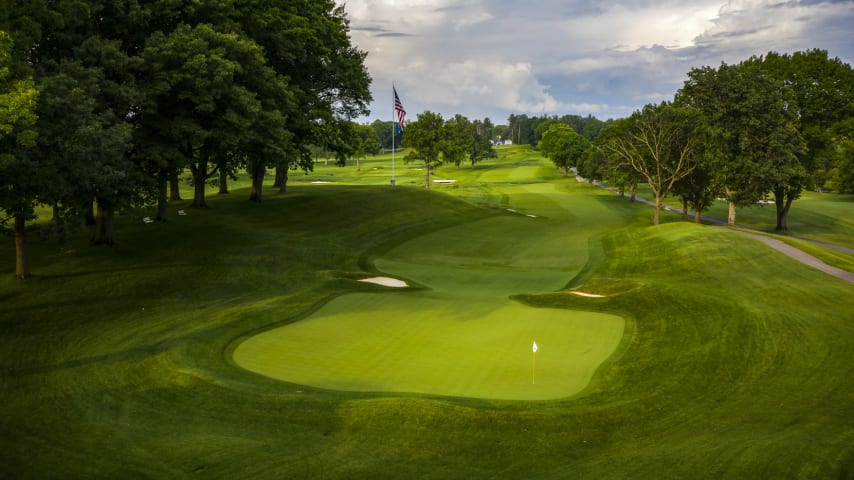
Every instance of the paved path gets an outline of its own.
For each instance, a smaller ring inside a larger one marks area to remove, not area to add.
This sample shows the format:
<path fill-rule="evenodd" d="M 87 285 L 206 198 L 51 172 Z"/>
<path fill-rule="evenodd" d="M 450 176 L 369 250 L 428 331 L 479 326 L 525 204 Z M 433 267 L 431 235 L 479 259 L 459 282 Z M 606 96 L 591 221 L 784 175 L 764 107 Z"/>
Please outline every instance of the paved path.
<path fill-rule="evenodd" d="M 788 256 L 809 266 L 846 281 L 854 284 L 854 273 L 829 265 L 815 257 L 804 252 L 781 241 L 764 235 L 760 235 L 737 230 L 732 231 L 758 240 Z M 828 248 L 849 253 L 854 253 L 852 248 L 799 238 L 800 240 L 812 243 Z M 726 225 L 726 221 L 702 215 L 700 219 L 712 223 Z M 619 194 L 619 192 L 611 187 L 597 183 L 590 183 L 593 185 Z M 654 202 L 635 196 L 636 201 L 654 206 Z M 662 206 L 663 209 L 682 214 L 682 210 L 667 206 Z M 576 179 L 580 182 L 590 182 L 586 179 L 576 175 Z M 752 228 L 736 224 L 738 228 L 753 230 Z"/>
<path fill-rule="evenodd" d="M 767 236 L 734 230 L 734 232 L 750 237 L 754 238 L 766 244 L 792 258 L 821 271 L 854 284 L 854 273 L 829 265 L 815 257 L 789 245 L 781 241 Z"/>

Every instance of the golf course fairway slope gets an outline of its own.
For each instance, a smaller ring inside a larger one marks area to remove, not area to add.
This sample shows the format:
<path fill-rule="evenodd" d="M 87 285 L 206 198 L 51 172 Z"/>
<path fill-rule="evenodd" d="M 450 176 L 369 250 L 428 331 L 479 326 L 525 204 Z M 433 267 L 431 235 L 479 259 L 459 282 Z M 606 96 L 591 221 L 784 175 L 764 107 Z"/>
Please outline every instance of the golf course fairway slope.
<path fill-rule="evenodd" d="M 410 279 L 428 288 L 409 292 L 351 294 L 337 297 L 306 319 L 262 333 L 246 340 L 234 350 L 234 362 L 248 369 L 277 379 L 328 389 L 403 392 L 496 399 L 539 400 L 568 397 L 584 389 L 601 363 L 621 344 L 625 320 L 615 315 L 588 311 L 529 307 L 510 299 L 514 294 L 552 292 L 567 284 L 587 260 L 588 236 L 623 220 L 590 198 L 570 196 L 545 183 L 503 188 L 511 194 L 513 209 L 499 216 L 433 232 L 398 245 L 375 261 L 376 268 L 390 275 Z M 540 348 L 535 355 L 531 347 L 536 340 Z"/>

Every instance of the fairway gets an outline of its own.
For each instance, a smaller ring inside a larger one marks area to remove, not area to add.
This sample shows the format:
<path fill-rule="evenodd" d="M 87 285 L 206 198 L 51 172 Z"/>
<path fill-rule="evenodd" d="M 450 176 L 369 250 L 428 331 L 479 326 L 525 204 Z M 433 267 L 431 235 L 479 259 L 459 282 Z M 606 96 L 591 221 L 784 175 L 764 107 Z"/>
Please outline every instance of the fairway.
<path fill-rule="evenodd" d="M 567 196 L 556 192 L 553 185 L 508 186 L 501 191 L 516 191 L 512 212 L 418 237 L 396 247 L 374 262 L 382 272 L 412 280 L 428 289 L 409 292 L 352 294 L 336 298 L 308 318 L 252 337 L 237 347 L 233 355 L 237 365 L 273 378 L 321 388 L 360 391 L 410 392 L 438 395 L 514 400 L 545 400 L 572 396 L 585 388 L 599 365 L 619 346 L 625 325 L 622 317 L 594 312 L 530 307 L 508 299 L 513 294 L 554 292 L 568 283 L 587 259 L 588 239 L 594 216 L 602 226 L 619 220 L 590 200 L 580 215 L 571 215 Z M 532 341 L 540 345 L 536 360 L 532 355 Z M 514 213 L 521 210 L 538 212 L 530 216 Z"/>

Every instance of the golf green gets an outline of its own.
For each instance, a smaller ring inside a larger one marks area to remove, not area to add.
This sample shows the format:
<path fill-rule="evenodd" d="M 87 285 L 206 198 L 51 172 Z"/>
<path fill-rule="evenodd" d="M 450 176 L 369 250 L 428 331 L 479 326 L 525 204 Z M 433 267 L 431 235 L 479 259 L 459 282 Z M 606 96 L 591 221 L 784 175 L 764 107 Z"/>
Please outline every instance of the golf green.
<path fill-rule="evenodd" d="M 498 399 L 535 400 L 560 398 L 575 394 L 586 386 L 596 369 L 616 348 L 622 336 L 624 323 L 620 317 L 597 313 L 526 307 L 515 302 L 463 301 L 425 295 L 374 294 L 366 293 L 338 297 L 308 319 L 252 337 L 237 348 L 234 357 L 237 363 L 250 370 L 278 379 L 323 388 L 356 391 L 412 392 L 443 395 Z M 538 353 L 532 351 L 532 341 L 538 342 Z"/>
<path fill-rule="evenodd" d="M 587 261 L 589 230 L 580 235 L 578 225 L 597 223 L 604 229 L 610 222 L 593 200 L 587 208 L 569 208 L 563 195 L 548 186 L 514 186 L 516 202 L 509 213 L 410 239 L 374 261 L 377 268 L 386 274 L 414 281 L 428 289 L 382 293 L 354 293 L 335 298 L 308 318 L 250 337 L 234 350 L 234 362 L 247 369 L 277 379 L 320 388 L 354 391 L 404 392 L 510 400 L 542 400 L 568 397 L 585 389 L 599 365 L 611 355 L 620 343 L 625 326 L 622 317 L 585 311 L 529 307 L 509 299 L 513 294 L 550 292 L 562 289 Z M 540 348 L 535 356 L 531 346 L 535 340 Z"/>

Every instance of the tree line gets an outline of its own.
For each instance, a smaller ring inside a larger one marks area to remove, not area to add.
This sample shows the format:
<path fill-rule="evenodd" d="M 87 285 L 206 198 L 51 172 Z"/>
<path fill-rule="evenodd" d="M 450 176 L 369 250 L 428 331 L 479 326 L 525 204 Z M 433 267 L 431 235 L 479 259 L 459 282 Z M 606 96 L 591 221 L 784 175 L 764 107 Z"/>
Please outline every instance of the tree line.
<path fill-rule="evenodd" d="M 251 177 L 251 200 L 261 202 L 263 178 L 268 169 L 275 170 L 274 184 L 285 192 L 289 169 L 312 169 L 312 150 L 319 147 L 331 152 L 339 162 L 352 155 L 355 135 L 352 119 L 368 113 L 370 77 L 364 64 L 366 54 L 350 44 L 348 20 L 343 7 L 330 0 L 247 0 L 239 2 L 154 2 L 143 0 L 35 0 L 0 4 L 0 109 L 0 224 L 10 224 L 16 238 L 16 277 L 24 278 L 30 275 L 26 260 L 26 227 L 39 204 L 53 207 L 53 227 L 60 233 L 70 225 L 93 224 L 92 244 L 113 244 L 113 214 L 130 207 L 157 205 L 157 219 L 166 220 L 169 196 L 176 197 L 179 173 L 188 171 L 194 188 L 193 206 L 205 207 L 204 185 L 218 183 L 223 194 L 238 170 L 245 169 Z"/>
<path fill-rule="evenodd" d="M 738 208 L 749 206 L 765 198 L 772 198 L 776 208 L 776 230 L 787 230 L 788 214 L 793 203 L 805 189 L 832 190 L 843 193 L 854 191 L 854 69 L 837 58 L 830 58 L 825 50 L 816 50 L 786 54 L 772 52 L 731 65 L 723 63 L 718 67 L 693 68 L 672 101 L 646 105 L 628 117 L 611 122 L 590 142 L 572 129 L 553 124 L 546 130 L 538 144 L 543 153 L 565 171 L 575 165 L 580 175 L 592 180 L 605 180 L 634 195 L 639 181 L 648 184 L 653 192 L 655 206 L 654 223 L 658 223 L 662 200 L 671 193 L 682 200 L 684 210 L 695 209 L 695 220 L 720 197 L 729 204 L 728 225 L 734 225 Z"/>

